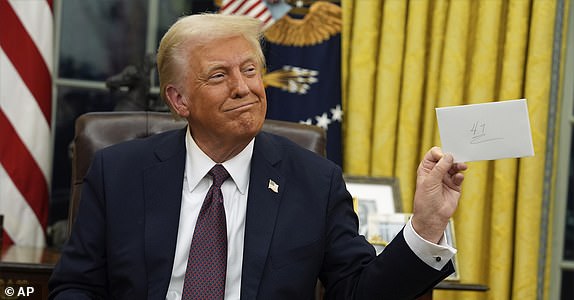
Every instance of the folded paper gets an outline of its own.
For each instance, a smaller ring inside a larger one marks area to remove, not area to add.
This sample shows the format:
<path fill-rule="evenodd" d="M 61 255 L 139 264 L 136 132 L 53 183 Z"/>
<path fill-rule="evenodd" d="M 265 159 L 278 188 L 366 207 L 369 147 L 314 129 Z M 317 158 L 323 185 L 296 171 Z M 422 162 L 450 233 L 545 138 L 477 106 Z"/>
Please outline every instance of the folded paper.
<path fill-rule="evenodd" d="M 443 153 L 450 153 L 454 156 L 455 162 L 462 162 L 533 156 L 534 152 L 526 99 L 485 103 L 436 108 L 436 112 Z"/>

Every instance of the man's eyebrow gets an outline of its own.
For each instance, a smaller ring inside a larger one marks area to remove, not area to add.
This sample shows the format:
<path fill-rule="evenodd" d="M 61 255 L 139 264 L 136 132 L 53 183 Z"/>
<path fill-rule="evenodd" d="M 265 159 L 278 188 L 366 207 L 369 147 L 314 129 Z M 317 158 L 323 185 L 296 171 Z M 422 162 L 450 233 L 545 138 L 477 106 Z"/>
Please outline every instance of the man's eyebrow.
<path fill-rule="evenodd" d="M 207 74 L 219 69 L 224 69 L 229 68 L 230 65 L 228 63 L 221 61 L 216 61 L 214 62 L 210 62 L 205 68 L 203 72 Z M 239 65 L 242 66 L 249 63 L 253 63 L 258 64 L 259 61 L 256 55 L 249 55 L 244 58 Z"/>
<path fill-rule="evenodd" d="M 223 69 L 227 68 L 227 67 L 225 63 L 221 63 L 217 62 L 218 63 L 211 63 L 208 65 L 207 65 L 205 69 L 205 73 L 210 73 L 214 71 L 215 70 L 219 69 Z"/>

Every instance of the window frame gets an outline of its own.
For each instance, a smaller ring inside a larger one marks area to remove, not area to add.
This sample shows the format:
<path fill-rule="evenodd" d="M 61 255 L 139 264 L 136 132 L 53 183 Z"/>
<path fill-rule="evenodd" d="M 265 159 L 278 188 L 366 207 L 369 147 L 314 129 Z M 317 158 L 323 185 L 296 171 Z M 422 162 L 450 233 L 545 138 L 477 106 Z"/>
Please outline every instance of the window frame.
<path fill-rule="evenodd" d="M 563 271 L 574 271 L 574 261 L 564 259 L 564 241 L 565 235 L 566 213 L 568 198 L 570 163 L 573 158 L 571 156 L 572 134 L 574 127 L 574 83 L 574 60 L 574 10 L 569 6 L 566 44 L 564 58 L 564 76 L 561 91 L 561 102 L 559 128 L 559 133 L 557 142 L 558 152 L 555 163 L 556 169 L 555 194 L 553 204 L 552 223 L 550 277 L 550 292 L 549 299 L 561 299 L 562 275 Z"/>

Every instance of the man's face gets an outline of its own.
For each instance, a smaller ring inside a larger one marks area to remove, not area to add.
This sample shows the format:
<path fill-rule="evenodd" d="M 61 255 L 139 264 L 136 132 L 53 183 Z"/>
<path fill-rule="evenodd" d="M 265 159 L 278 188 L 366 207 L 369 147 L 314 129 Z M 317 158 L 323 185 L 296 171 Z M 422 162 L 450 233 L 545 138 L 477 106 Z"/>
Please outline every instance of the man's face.
<path fill-rule="evenodd" d="M 203 45 L 198 45 L 190 48 L 188 54 L 188 71 L 183 83 L 183 100 L 186 106 L 184 110 L 177 112 L 182 116 L 187 118 L 194 138 L 198 143 L 235 143 L 240 143 L 251 140 L 259 131 L 262 127 L 266 111 L 266 96 L 262 78 L 262 67 L 251 44 L 240 35 L 232 38 L 217 39 Z"/>

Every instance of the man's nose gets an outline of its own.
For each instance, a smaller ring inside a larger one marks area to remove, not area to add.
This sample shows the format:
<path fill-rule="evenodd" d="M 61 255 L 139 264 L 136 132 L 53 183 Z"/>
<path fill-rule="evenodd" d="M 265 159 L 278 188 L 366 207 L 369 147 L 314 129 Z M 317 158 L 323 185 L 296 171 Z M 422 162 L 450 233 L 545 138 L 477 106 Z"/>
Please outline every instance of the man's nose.
<path fill-rule="evenodd" d="M 231 94 L 232 92 L 231 98 L 241 98 L 246 96 L 249 92 L 250 91 L 246 79 L 240 71 L 238 75 L 237 73 L 232 80 L 231 85 Z"/>

